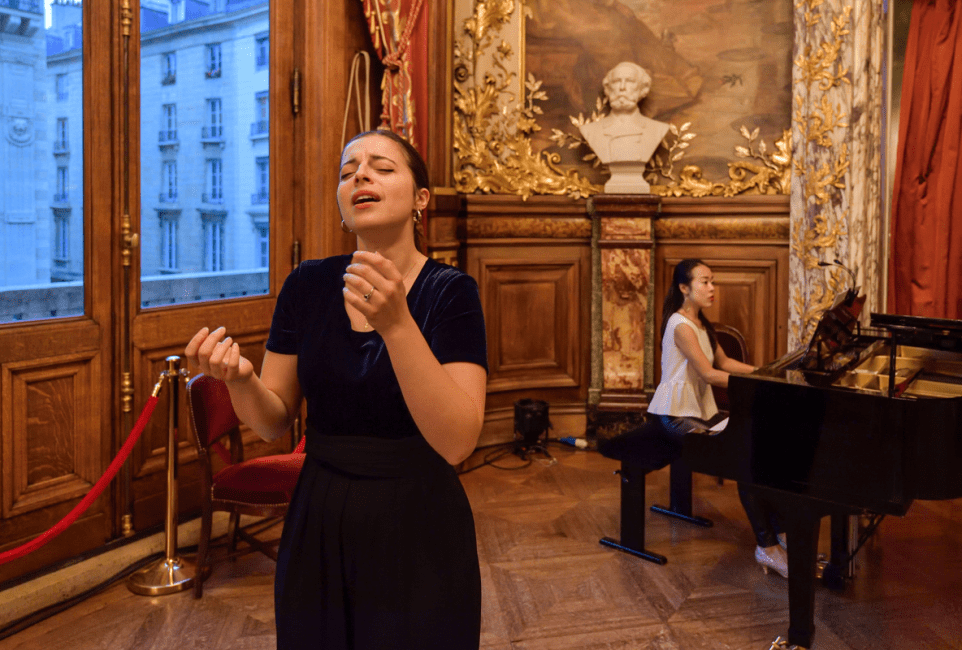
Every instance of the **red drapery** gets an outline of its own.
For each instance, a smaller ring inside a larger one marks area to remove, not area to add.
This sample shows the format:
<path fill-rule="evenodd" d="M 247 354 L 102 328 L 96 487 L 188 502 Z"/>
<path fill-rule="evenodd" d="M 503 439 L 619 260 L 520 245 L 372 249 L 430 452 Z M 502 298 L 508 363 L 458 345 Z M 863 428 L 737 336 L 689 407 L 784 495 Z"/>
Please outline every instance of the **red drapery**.
<path fill-rule="evenodd" d="M 427 104 L 427 0 L 361 0 L 375 49 L 385 68 L 382 84 L 382 105 L 381 126 L 404 136 L 424 154 L 426 141 L 424 129 L 415 129 L 416 123 L 415 107 L 420 107 L 422 114 Z"/>
<path fill-rule="evenodd" d="M 962 122 L 962 4 L 955 0 L 915 0 L 906 52 L 896 170 L 893 193 L 888 298 L 888 310 L 893 313 L 958 319 L 962 318 Z"/>

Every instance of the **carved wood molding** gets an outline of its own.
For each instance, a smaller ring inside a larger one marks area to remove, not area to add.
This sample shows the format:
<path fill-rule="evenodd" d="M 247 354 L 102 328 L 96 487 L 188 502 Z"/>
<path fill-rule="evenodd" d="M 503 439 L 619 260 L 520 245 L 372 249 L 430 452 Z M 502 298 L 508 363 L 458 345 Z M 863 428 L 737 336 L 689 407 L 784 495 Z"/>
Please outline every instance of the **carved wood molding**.
<path fill-rule="evenodd" d="M 654 222 L 655 241 L 668 240 L 725 240 L 779 243 L 783 242 L 787 245 L 790 234 L 789 200 L 787 196 L 740 197 L 729 199 L 664 199 L 661 210 Z"/>
<path fill-rule="evenodd" d="M 591 223 L 588 217 L 585 200 L 573 200 L 566 197 L 536 196 L 523 201 L 520 197 L 501 195 L 468 195 L 464 199 L 465 233 L 468 240 L 487 239 L 516 239 L 525 238 L 583 240 L 586 244 L 591 238 Z"/>

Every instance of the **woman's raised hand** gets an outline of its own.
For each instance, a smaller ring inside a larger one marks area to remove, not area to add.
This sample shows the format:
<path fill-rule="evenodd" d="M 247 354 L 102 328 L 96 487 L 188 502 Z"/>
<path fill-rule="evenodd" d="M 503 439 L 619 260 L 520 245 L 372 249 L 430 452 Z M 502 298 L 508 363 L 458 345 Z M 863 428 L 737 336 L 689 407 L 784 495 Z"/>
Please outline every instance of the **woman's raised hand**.
<path fill-rule="evenodd" d="M 205 327 L 198 331 L 185 348 L 185 354 L 190 363 L 195 364 L 203 374 L 228 382 L 249 380 L 254 370 L 252 363 L 240 354 L 239 345 L 230 337 L 226 337 L 226 330 L 223 326 L 211 332 L 209 328 Z"/>
<path fill-rule="evenodd" d="M 356 251 L 344 276 L 345 286 L 343 290 L 346 301 L 363 315 L 372 328 L 384 335 L 388 329 L 411 317 L 406 298 L 407 290 L 404 283 L 405 279 L 391 261 L 377 252 Z"/>

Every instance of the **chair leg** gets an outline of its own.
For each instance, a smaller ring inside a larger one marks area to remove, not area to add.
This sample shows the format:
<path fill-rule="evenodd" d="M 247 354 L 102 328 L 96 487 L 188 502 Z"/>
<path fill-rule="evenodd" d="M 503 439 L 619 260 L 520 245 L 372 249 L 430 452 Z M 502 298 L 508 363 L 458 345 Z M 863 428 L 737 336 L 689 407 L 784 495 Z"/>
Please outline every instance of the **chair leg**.
<path fill-rule="evenodd" d="M 228 535 L 228 554 L 231 555 L 235 552 L 239 535 L 240 524 L 239 526 L 240 514 L 235 512 L 230 515 L 228 530 L 227 537 Z"/>
<path fill-rule="evenodd" d="M 198 599 L 202 597 L 204 579 L 206 578 L 209 548 L 212 529 L 212 513 L 209 507 L 204 507 L 201 520 L 201 528 L 196 561 L 196 573 L 194 583 L 194 598 Z"/>

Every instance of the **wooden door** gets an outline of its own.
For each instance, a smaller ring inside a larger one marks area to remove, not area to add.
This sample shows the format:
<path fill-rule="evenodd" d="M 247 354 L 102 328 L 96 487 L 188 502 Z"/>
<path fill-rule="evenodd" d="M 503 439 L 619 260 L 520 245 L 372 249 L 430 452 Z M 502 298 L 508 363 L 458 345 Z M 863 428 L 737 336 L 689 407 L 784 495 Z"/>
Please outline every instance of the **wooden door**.
<path fill-rule="evenodd" d="M 129 370 L 134 397 L 133 412 L 139 412 L 171 355 L 183 356 L 184 345 L 199 328 L 224 326 L 259 370 L 277 291 L 292 267 L 294 165 L 289 153 L 293 148 L 294 99 L 292 89 L 293 49 L 282 45 L 292 42 L 293 16 L 291 3 L 273 1 L 238 3 L 201 16 L 168 16 L 170 23 L 142 8 L 137 38 L 131 39 L 131 87 L 139 89 L 129 106 L 131 158 L 130 185 L 139 205 L 134 227 L 140 235 L 131 281 L 126 289 L 129 325 L 122 335 L 129 331 Z M 131 460 L 129 491 L 119 495 L 134 531 L 162 523 L 166 504 L 166 459 L 169 390 L 162 391 L 157 410 Z M 181 513 L 199 508 L 199 478 L 184 396 L 180 389 L 179 456 L 179 502 Z M 290 438 L 267 445 L 247 431 L 248 456 L 290 451 Z"/>
<path fill-rule="evenodd" d="M 86 3 L 54 14 L 50 28 L 44 28 L 44 3 L 22 3 L 0 7 L 3 48 L 0 57 L 0 108 L 6 137 L 0 140 L 4 184 L 0 188 L 0 219 L 3 273 L 0 277 L 0 504 L 0 549 L 5 550 L 27 541 L 56 523 L 89 491 L 108 464 L 117 442 L 112 425 L 116 390 L 113 310 L 117 200 L 117 127 L 110 87 L 118 71 L 112 67 L 113 28 L 93 29 L 89 26 L 115 24 L 119 17 L 111 3 Z M 0 567 L 0 580 L 28 573 L 59 559 L 102 545 L 113 533 L 114 512 L 109 490 L 63 535 L 33 555 Z"/>

